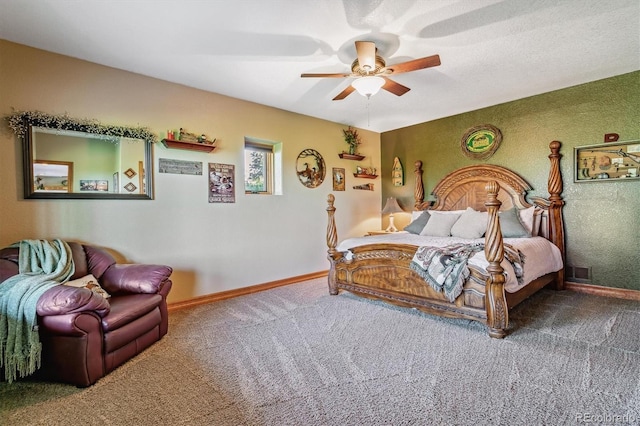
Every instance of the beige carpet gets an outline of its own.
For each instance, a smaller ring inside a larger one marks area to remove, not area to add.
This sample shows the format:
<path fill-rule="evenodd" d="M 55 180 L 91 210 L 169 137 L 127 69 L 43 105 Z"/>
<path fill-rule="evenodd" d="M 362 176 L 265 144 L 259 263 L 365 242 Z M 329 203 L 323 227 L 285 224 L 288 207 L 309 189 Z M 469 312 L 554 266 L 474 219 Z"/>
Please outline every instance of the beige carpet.
<path fill-rule="evenodd" d="M 447 320 L 354 297 L 347 293 L 329 297 L 325 278 L 172 313 L 168 336 L 91 387 L 82 390 L 72 386 L 25 381 L 0 385 L 0 424 L 5 425 L 452 425 L 538 425 L 580 424 L 587 419 L 591 424 L 640 423 L 640 302 L 601 298 L 569 292 L 542 291 L 511 313 L 516 327 L 504 340 L 489 339 L 483 326 L 472 322 Z"/>

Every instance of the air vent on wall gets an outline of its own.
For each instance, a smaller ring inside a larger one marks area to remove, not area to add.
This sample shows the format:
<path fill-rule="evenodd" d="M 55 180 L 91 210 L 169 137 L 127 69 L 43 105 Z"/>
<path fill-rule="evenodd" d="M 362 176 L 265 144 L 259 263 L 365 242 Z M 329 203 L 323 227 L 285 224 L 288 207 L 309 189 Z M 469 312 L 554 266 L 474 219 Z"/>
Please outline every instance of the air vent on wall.
<path fill-rule="evenodd" d="M 592 271 L 591 267 L 583 267 L 567 265 L 565 272 L 565 278 L 567 281 L 579 283 L 591 283 L 592 279 Z"/>

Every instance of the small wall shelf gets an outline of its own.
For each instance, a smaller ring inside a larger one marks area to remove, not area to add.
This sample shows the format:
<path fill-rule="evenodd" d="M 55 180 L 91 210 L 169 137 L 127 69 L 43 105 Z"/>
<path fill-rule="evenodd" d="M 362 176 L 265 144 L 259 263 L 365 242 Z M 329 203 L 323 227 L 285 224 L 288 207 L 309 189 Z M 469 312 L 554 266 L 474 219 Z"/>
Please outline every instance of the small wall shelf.
<path fill-rule="evenodd" d="M 354 173 L 354 177 L 358 178 L 362 178 L 373 179 L 377 178 L 377 175 L 364 174 L 360 174 Z"/>
<path fill-rule="evenodd" d="M 165 147 L 172 149 L 176 149 L 191 150 L 209 153 L 215 149 L 215 146 L 211 143 L 199 143 L 173 140 L 169 139 L 163 139 L 162 142 Z"/>
<path fill-rule="evenodd" d="M 370 183 L 369 184 L 365 184 L 354 186 L 353 187 L 354 190 L 364 190 L 373 191 L 374 189 L 374 184 Z"/>
<path fill-rule="evenodd" d="M 341 153 L 340 152 L 339 157 L 342 159 L 346 159 L 360 161 L 364 159 L 366 157 L 364 156 L 353 154 L 343 153 L 345 152 Z"/>

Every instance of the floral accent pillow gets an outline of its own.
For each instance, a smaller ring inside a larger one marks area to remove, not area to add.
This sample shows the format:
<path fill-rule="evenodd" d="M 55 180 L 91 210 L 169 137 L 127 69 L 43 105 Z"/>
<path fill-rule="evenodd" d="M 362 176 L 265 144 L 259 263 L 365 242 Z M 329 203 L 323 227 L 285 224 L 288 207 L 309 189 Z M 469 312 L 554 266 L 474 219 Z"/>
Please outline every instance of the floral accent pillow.
<path fill-rule="evenodd" d="M 90 274 L 81 278 L 63 283 L 63 285 L 75 287 L 80 288 L 84 287 L 100 295 L 104 298 L 107 299 L 111 297 L 99 284 L 97 279 L 91 274 Z"/>

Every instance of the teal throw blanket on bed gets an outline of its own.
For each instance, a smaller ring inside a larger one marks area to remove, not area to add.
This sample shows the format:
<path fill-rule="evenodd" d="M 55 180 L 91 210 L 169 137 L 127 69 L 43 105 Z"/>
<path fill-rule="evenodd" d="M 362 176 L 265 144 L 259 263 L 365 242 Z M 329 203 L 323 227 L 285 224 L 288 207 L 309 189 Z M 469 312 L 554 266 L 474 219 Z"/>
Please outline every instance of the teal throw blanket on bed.
<path fill-rule="evenodd" d="M 24 377 L 33 373 L 40 367 L 41 347 L 37 326 L 36 306 L 39 298 L 46 290 L 67 280 L 74 272 L 74 267 L 71 249 L 65 241 L 57 240 L 24 240 L 12 245 L 12 247 L 19 247 L 19 274 L 9 278 L 0 285 L 0 368 L 4 366 L 5 380 L 10 383 L 19 376 Z"/>

